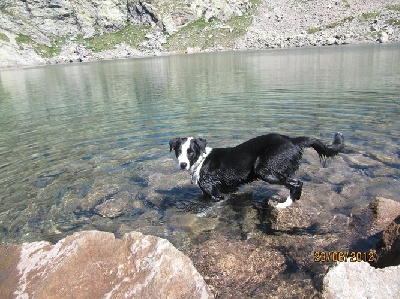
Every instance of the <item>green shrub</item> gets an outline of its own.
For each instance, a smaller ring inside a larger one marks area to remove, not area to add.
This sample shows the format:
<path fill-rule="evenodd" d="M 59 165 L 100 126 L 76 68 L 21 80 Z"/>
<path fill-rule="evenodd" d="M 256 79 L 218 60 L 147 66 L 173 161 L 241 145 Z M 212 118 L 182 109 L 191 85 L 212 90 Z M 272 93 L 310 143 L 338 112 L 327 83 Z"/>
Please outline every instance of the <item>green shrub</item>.
<path fill-rule="evenodd" d="M 392 18 L 388 20 L 388 23 L 393 26 L 400 26 L 400 20 L 398 19 L 394 19 Z"/>
<path fill-rule="evenodd" d="M 28 45 L 32 46 L 32 47 L 37 54 L 43 58 L 49 58 L 53 57 L 61 52 L 62 45 L 64 42 L 64 38 L 59 38 L 52 41 L 50 46 L 36 42 L 30 36 L 22 34 L 18 34 L 15 40 L 20 47 L 22 49 L 24 45 Z"/>
<path fill-rule="evenodd" d="M 347 22 L 350 22 L 355 18 L 351 16 L 338 21 L 325 25 L 320 27 L 316 27 L 308 28 L 307 30 L 308 34 L 313 34 L 326 29 L 332 29 L 343 24 Z"/>
<path fill-rule="evenodd" d="M 247 27 L 251 25 L 252 21 L 252 17 L 246 14 L 246 15 L 233 17 L 226 22 L 216 19 L 206 22 L 203 17 L 196 20 L 188 24 L 175 33 L 168 37 L 165 47 L 167 50 L 172 51 L 182 52 L 191 47 L 199 47 L 200 49 L 204 49 L 221 46 L 225 48 L 229 48 L 233 46 L 234 40 L 244 34 L 245 34 Z"/>
<path fill-rule="evenodd" d="M 15 39 L 17 43 L 17 44 L 21 45 L 22 44 L 30 44 L 34 43 L 33 39 L 30 36 L 22 34 L 18 34 L 16 38 Z"/>
<path fill-rule="evenodd" d="M 361 16 L 361 20 L 365 20 L 363 21 L 370 20 L 376 18 L 381 14 L 377 12 L 371 12 L 369 13 L 363 13 Z"/>
<path fill-rule="evenodd" d="M 394 4 L 392 5 L 388 5 L 385 7 L 389 10 L 398 11 L 400 11 L 400 4 Z"/>
<path fill-rule="evenodd" d="M 318 32 L 324 29 L 320 28 L 322 27 L 310 27 L 312 28 L 308 28 L 307 31 L 308 34 L 313 34 Z"/>
<path fill-rule="evenodd" d="M 116 32 L 110 33 L 105 33 L 101 35 L 89 38 L 83 39 L 83 44 L 95 52 L 99 52 L 112 49 L 117 45 L 122 43 L 126 43 L 134 48 L 138 48 L 140 45 L 140 43 L 146 40 L 145 35 L 149 32 L 150 28 L 149 26 L 133 26 L 129 24 L 121 30 Z"/>

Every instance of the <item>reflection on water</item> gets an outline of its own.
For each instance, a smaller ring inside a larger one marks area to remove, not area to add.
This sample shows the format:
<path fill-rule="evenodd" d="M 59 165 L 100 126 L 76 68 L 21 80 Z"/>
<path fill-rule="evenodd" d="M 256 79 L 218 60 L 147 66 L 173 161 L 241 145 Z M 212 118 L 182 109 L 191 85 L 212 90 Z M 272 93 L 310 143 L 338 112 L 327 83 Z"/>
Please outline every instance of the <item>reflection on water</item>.
<path fill-rule="evenodd" d="M 134 229 L 168 238 L 177 246 L 183 248 L 194 242 L 201 242 L 203 232 L 216 230 L 225 235 L 242 238 L 249 232 L 237 225 L 246 218 L 237 211 L 261 207 L 266 199 L 282 191 L 260 184 L 254 184 L 232 198 L 233 204 L 215 208 L 213 203 L 202 197 L 200 190 L 190 184 L 188 174 L 179 172 L 168 150 L 168 139 L 179 136 L 200 135 L 209 141 L 210 146 L 231 146 L 260 134 L 275 132 L 291 135 L 310 135 L 329 141 L 338 130 L 344 134 L 347 144 L 346 152 L 322 169 L 316 156 L 307 152 L 298 176 L 306 182 L 306 192 L 319 197 L 318 192 L 333 193 L 327 201 L 321 198 L 321 204 L 329 211 L 346 213 L 380 195 L 398 200 L 399 161 L 400 45 L 341 47 L 202 54 L 76 64 L 0 71 L 0 237 L 5 241 L 57 240 L 78 230 L 99 229 L 121 234 Z M 101 205 L 111 200 L 123 208 L 113 207 L 116 217 L 103 217 Z"/>

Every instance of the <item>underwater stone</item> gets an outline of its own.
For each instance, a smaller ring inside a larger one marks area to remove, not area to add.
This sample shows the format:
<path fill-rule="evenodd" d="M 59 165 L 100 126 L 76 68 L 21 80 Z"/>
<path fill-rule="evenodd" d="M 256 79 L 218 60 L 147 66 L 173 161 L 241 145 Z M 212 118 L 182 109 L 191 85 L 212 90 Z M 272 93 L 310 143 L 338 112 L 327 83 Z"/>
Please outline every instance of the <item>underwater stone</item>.
<path fill-rule="evenodd" d="M 111 199 L 95 207 L 94 212 L 104 217 L 107 217 L 112 218 L 117 217 L 123 214 L 124 210 L 127 205 L 127 201 L 123 199 Z"/>

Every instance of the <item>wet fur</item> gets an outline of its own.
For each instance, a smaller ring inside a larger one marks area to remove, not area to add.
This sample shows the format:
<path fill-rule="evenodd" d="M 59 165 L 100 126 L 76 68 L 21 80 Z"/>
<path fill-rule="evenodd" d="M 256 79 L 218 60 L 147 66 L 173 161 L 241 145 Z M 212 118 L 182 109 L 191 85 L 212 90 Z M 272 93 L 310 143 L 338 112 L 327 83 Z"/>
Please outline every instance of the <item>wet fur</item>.
<path fill-rule="evenodd" d="M 304 148 L 311 147 L 316 150 L 322 160 L 336 155 L 344 148 L 344 139 L 342 133 L 336 133 L 332 144 L 326 145 L 316 138 L 302 137 L 292 138 L 288 136 L 273 133 L 256 137 L 234 147 L 222 148 L 211 148 L 206 146 L 207 142 L 204 138 L 174 138 L 169 142 L 170 151 L 174 150 L 179 162 L 179 167 L 183 170 L 190 170 L 193 181 L 198 184 L 204 193 L 217 201 L 223 199 L 224 194 L 235 192 L 240 185 L 257 180 L 262 180 L 271 184 L 278 184 L 283 185 L 289 189 L 290 193 L 287 204 L 282 206 L 283 207 L 300 198 L 302 190 L 302 182 L 291 177 L 298 169 Z"/>

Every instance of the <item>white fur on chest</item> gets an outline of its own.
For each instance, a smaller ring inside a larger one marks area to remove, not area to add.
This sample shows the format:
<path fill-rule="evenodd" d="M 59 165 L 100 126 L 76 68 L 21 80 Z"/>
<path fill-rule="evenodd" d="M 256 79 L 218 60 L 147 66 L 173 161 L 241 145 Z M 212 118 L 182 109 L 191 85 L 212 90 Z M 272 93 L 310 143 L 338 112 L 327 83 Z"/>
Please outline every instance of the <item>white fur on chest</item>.
<path fill-rule="evenodd" d="M 201 155 L 196 162 L 192 165 L 190 169 L 190 173 L 192 177 L 192 183 L 193 183 L 197 184 L 200 176 L 200 171 L 205 160 L 212 150 L 212 148 L 208 147 L 205 148 L 206 152 L 201 154 Z"/>

